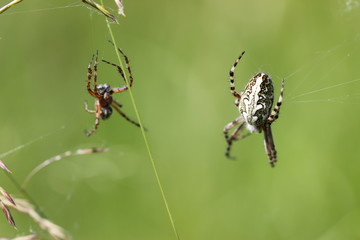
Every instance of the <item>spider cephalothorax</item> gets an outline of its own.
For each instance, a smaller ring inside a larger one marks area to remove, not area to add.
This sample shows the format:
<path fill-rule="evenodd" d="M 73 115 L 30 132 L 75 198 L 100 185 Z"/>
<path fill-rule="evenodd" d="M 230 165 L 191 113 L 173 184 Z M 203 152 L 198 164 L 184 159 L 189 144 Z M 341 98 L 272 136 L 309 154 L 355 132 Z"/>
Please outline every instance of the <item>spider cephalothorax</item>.
<path fill-rule="evenodd" d="M 109 84 L 99 84 L 101 85 L 97 85 L 96 87 L 98 94 L 103 95 L 105 99 L 111 96 L 112 92 L 112 90 Z"/>
<path fill-rule="evenodd" d="M 240 113 L 239 117 L 225 126 L 224 131 L 225 137 L 228 144 L 226 156 L 230 156 L 232 141 L 241 139 L 249 135 L 251 133 L 240 135 L 245 126 L 251 132 L 260 132 L 264 131 L 265 147 L 271 166 L 275 166 L 277 159 L 276 152 L 271 130 L 271 124 L 278 118 L 284 90 L 284 81 L 282 81 L 282 86 L 278 102 L 273 111 L 272 107 L 274 99 L 274 87 L 271 79 L 266 73 L 258 73 L 250 79 L 245 88 L 240 94 L 235 91 L 234 78 L 234 70 L 241 58 L 245 52 L 243 52 L 236 60 L 230 71 L 230 92 L 236 97 L 235 104 L 238 108 Z M 227 135 L 229 130 L 237 125 L 239 125 L 231 135 L 232 136 Z"/>
<path fill-rule="evenodd" d="M 86 132 L 88 136 L 92 135 L 97 129 L 100 122 L 100 118 L 104 120 L 109 118 L 112 114 L 113 108 L 122 116 L 127 120 L 133 124 L 139 127 L 140 125 L 129 118 L 120 110 L 121 104 L 112 98 L 112 94 L 122 92 L 128 90 L 128 88 L 132 86 L 133 80 L 132 74 L 130 68 L 129 61 L 126 55 L 121 51 L 123 50 L 117 49 L 124 57 L 129 75 L 129 86 L 126 85 L 121 87 L 115 88 L 111 88 L 109 84 L 101 84 L 97 85 L 97 77 L 98 51 L 93 57 L 88 67 L 87 82 L 87 89 L 90 94 L 91 95 L 96 98 L 95 105 L 95 110 L 89 110 L 88 107 L 87 102 L 85 102 L 85 110 L 96 115 L 95 126 L 90 132 Z M 125 78 L 125 74 L 120 66 L 102 59 L 102 61 L 113 66 L 115 66 L 122 77 L 126 82 Z M 91 90 L 91 83 L 92 77 L 94 82 L 94 86 Z M 92 68 L 92 63 L 94 60 L 93 69 Z"/>

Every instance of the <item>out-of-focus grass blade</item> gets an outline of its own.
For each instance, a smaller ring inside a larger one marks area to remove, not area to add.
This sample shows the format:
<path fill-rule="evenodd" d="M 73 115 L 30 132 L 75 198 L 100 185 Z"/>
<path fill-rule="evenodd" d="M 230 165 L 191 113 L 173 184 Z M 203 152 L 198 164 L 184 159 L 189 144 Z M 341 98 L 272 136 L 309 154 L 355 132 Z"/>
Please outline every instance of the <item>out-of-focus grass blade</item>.
<path fill-rule="evenodd" d="M 8 201 L 14 205 L 16 205 L 14 200 L 13 199 L 10 195 L 10 194 L 5 191 L 1 186 L 0 188 L 0 194 L 2 194 Z"/>
<path fill-rule="evenodd" d="M 115 2 L 118 8 L 118 13 L 119 15 L 123 15 L 124 17 L 126 16 L 124 12 L 124 7 L 122 3 L 122 0 L 115 0 Z"/>
<path fill-rule="evenodd" d="M 51 158 L 46 160 L 40 164 L 30 172 L 24 181 L 22 185 L 22 188 L 25 189 L 32 177 L 42 169 L 52 163 L 56 161 L 58 161 L 64 158 L 64 157 L 68 157 L 74 155 L 80 155 L 104 152 L 108 150 L 104 148 L 87 148 L 85 149 L 79 149 L 73 152 L 69 151 L 67 151 L 61 154 L 55 156 Z"/>
<path fill-rule="evenodd" d="M 91 0 L 83 0 L 81 1 L 85 3 L 86 4 L 87 4 L 101 12 L 102 14 L 109 18 L 113 21 L 117 23 L 118 23 L 118 21 L 115 16 L 110 13 L 110 12 L 101 5 Z"/>
<path fill-rule="evenodd" d="M 23 1 L 24 0 L 14 0 L 9 3 L 0 8 L 0 14 L 4 12 L 10 8 L 11 7 Z"/>
<path fill-rule="evenodd" d="M 4 202 L 0 200 L 0 206 L 5 216 L 9 223 L 10 224 L 15 228 L 16 228 L 16 225 L 13 218 L 11 213 L 7 206 L 3 203 Z"/>
<path fill-rule="evenodd" d="M 0 196 L 0 206 L 3 210 L 9 222 L 13 225 L 15 224 L 13 221 L 9 208 L 11 208 L 16 211 L 27 215 L 42 229 L 49 234 L 52 238 L 52 239 L 61 240 L 70 240 L 70 238 L 66 235 L 68 235 L 64 229 L 51 221 L 47 219 L 40 216 L 38 212 L 36 212 L 36 211 L 33 205 L 32 205 L 27 201 L 23 199 L 15 199 L 15 202 L 18 204 L 15 206 L 11 203 L 5 198 Z"/>
<path fill-rule="evenodd" d="M 11 172 L 5 164 L 0 160 L 0 168 L 1 168 L 8 172 L 8 173 L 12 173 Z"/>

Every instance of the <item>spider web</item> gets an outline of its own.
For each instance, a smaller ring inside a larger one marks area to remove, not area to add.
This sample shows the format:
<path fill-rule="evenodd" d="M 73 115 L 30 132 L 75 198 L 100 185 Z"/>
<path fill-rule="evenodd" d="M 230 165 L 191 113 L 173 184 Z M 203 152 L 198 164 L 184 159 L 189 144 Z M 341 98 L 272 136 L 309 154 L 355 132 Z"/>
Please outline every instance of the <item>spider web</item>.
<path fill-rule="evenodd" d="M 343 75 L 343 69 L 346 69 L 349 62 L 355 62 L 359 61 L 358 55 L 360 54 L 359 47 L 359 34 L 356 33 L 352 40 L 347 41 L 343 41 L 331 48 L 327 50 L 318 51 L 314 52 L 312 56 L 309 56 L 310 61 L 305 63 L 293 71 L 283 77 L 287 84 L 287 98 L 286 102 L 292 104 L 306 103 L 355 104 L 360 104 L 360 94 L 355 90 L 360 88 L 360 79 L 355 72 L 346 72 Z M 282 78 L 278 76 L 277 78 Z"/>
<path fill-rule="evenodd" d="M 349 92 L 345 94 L 336 94 L 334 95 L 332 91 L 346 87 L 348 85 L 354 88 L 360 88 L 360 79 L 355 76 L 353 78 L 345 76 L 345 79 L 333 78 L 332 73 L 337 70 L 346 67 L 346 60 L 358 61 L 355 55 L 359 54 L 360 32 L 354 32 L 351 40 L 345 40 L 338 43 L 328 49 L 316 51 L 307 58 L 311 59 L 288 74 L 275 74 L 278 79 L 285 78 L 287 85 L 290 81 L 294 84 L 286 87 L 287 97 L 286 102 L 291 103 L 325 103 L 352 104 L 360 104 L 360 94 Z M 63 9 L 76 8 L 86 8 L 90 9 L 89 13 L 91 14 L 96 11 L 78 1 L 71 0 L 63 1 L 59 7 L 59 2 L 55 0 L 39 1 L 36 6 L 44 4 L 44 7 L 27 10 L 16 10 L 16 6 L 10 11 L 5 12 L 1 15 L 10 15 L 34 13 L 46 11 L 59 11 Z M 360 1 L 356 0 L 338 0 L 339 10 L 345 17 L 356 13 L 360 5 Z M 316 74 L 318 72 L 324 73 L 317 78 Z M 104 50 L 106 42 L 102 47 Z M 95 29 L 93 33 L 95 35 Z"/>
<path fill-rule="evenodd" d="M 58 132 L 58 131 L 66 129 L 65 128 L 65 126 L 61 126 L 60 128 L 50 131 L 47 133 L 39 136 L 25 143 L 21 144 L 20 145 L 13 148 L 5 152 L 1 153 L 0 154 L 0 159 L 2 159 L 8 156 L 9 155 L 21 150 L 24 148 L 29 146 L 37 142 L 42 140 L 46 140 L 46 138 L 50 137 Z"/>
<path fill-rule="evenodd" d="M 40 8 L 35 8 L 30 10 L 15 10 L 17 6 L 15 4 L 11 9 L 10 7 L 11 11 L 7 11 L 1 14 L 4 15 L 13 15 L 20 14 L 35 13 L 45 11 L 59 10 L 63 9 L 70 8 L 82 7 L 83 5 L 78 1 L 70 0 L 72 1 L 62 1 L 62 3 L 66 2 L 70 2 L 69 3 L 61 6 L 57 6 L 59 5 L 53 0 L 49 0 L 45 2 L 43 0 L 44 7 Z M 39 2 L 35 4 L 38 7 L 40 2 Z M 35 2 L 37 1 L 32 1 Z M 23 4 L 25 3 L 20 3 Z"/>
<path fill-rule="evenodd" d="M 322 106 L 331 104 L 342 105 L 360 105 L 360 77 L 357 76 L 356 69 L 352 69 L 348 68 L 349 62 L 360 62 L 360 36 L 359 32 L 354 32 L 347 38 L 339 41 L 331 46 L 316 50 L 309 54 L 302 63 L 285 73 L 278 71 L 274 72 L 269 70 L 270 75 L 274 76 L 279 80 L 285 78 L 285 91 L 284 106 L 303 104 L 315 104 Z M 45 1 L 41 0 L 35 6 L 43 6 L 36 9 L 31 8 L 26 1 L 8 11 L 3 14 L 8 16 L 14 15 L 37 14 L 43 12 L 60 12 L 64 10 L 69 10 L 73 8 L 88 8 L 79 1 L 67 1 L 49 0 Z M 0 154 L 0 158 L 6 157 L 13 153 L 23 150 L 28 146 L 45 139 L 50 141 L 56 138 L 55 132 L 64 131 L 70 132 L 70 130 L 65 130 L 65 126 L 59 129 L 51 130 L 46 133 L 36 137 L 29 141 Z M 352 18 L 359 10 L 359 1 L 355 0 L 339 0 L 339 13 L 345 18 Z M 16 10 L 23 4 L 27 4 L 28 10 Z M 70 199 L 75 190 L 74 186 L 66 196 Z M 97 33 L 97 29 L 93 27 L 91 41 Z M 59 212 L 67 207 L 66 202 L 58 208 Z M 103 50 L 108 44 L 106 41 L 108 38 L 104 35 Z M 63 151 L 51 153 L 46 157 L 50 157 L 58 154 Z M 108 143 L 106 139 L 100 138 L 104 145 Z M 90 8 L 89 14 L 96 12 Z M 79 115 L 74 115 L 68 118 L 75 118 Z M 117 74 L 114 70 L 114 79 Z M 88 127 L 91 127 L 91 120 Z M 74 182 L 78 179 L 71 179 Z M 92 46 L 96 49 L 98 46 Z M 84 59 L 85 62 L 90 59 Z M 344 69 L 348 69 L 347 73 Z M 69 125 L 65 125 L 67 129 Z M 80 129 L 79 134 L 82 134 Z"/>

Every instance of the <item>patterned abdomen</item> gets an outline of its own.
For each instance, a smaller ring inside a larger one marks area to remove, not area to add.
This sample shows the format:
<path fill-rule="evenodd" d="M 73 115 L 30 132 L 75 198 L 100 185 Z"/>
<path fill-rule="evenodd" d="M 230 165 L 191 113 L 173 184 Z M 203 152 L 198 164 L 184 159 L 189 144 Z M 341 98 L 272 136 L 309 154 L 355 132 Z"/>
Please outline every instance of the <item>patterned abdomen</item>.
<path fill-rule="evenodd" d="M 258 73 L 250 80 L 246 86 L 244 91 L 241 93 L 241 97 L 239 105 L 239 110 L 244 118 L 248 125 L 248 129 L 252 132 L 261 132 L 263 126 L 266 120 L 270 115 L 274 97 L 274 88 L 271 79 L 267 74 L 263 73 Z"/>

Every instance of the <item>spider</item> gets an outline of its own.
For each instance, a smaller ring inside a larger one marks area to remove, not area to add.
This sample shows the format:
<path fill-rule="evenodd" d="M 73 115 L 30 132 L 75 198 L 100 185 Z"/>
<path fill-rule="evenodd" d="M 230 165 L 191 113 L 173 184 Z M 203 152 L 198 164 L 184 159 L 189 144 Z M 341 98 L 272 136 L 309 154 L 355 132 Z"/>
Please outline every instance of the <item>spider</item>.
<path fill-rule="evenodd" d="M 129 86 L 125 85 L 125 86 L 115 88 L 111 88 L 109 84 L 101 84 L 97 85 L 97 75 L 98 55 L 98 51 L 93 55 L 91 60 L 88 66 L 87 75 L 87 90 L 91 96 L 96 97 L 95 106 L 95 110 L 89 110 L 87 102 L 85 100 L 85 108 L 86 112 L 92 113 L 96 115 L 95 124 L 91 131 L 86 131 L 87 136 L 91 136 L 97 129 L 100 122 L 100 118 L 104 120 L 108 119 L 112 114 L 113 108 L 123 117 L 128 121 L 137 126 L 140 127 L 138 123 L 132 120 L 119 109 L 123 106 L 120 103 L 113 99 L 112 94 L 122 92 L 128 90 L 132 86 L 133 80 L 128 58 L 119 47 L 118 50 L 123 56 L 125 60 L 127 69 L 129 74 Z M 115 67 L 116 67 L 118 71 L 126 83 L 124 71 L 122 69 L 119 65 L 103 60 L 101 61 Z M 94 86 L 91 90 L 91 83 L 92 77 L 94 82 Z M 93 64 L 93 69 L 91 68 Z M 113 44 L 112 42 L 109 43 Z"/>
<path fill-rule="evenodd" d="M 278 101 L 274 109 L 271 111 L 274 99 L 274 87 L 271 78 L 266 74 L 261 72 L 256 74 L 250 79 L 245 88 L 241 93 L 235 92 L 234 75 L 235 68 L 245 52 L 244 50 L 236 60 L 230 71 L 230 93 L 236 98 L 235 103 L 239 110 L 240 116 L 225 126 L 223 131 L 227 142 L 226 156 L 230 158 L 230 152 L 233 141 L 245 138 L 252 133 L 260 133 L 264 130 L 264 142 L 265 148 L 271 167 L 274 167 L 277 160 L 277 153 L 275 147 L 271 129 L 271 124 L 279 117 L 279 113 L 283 98 L 284 84 L 284 80 L 282 80 L 282 85 Z M 250 132 L 240 135 L 243 131 L 245 126 Z M 237 126 L 233 133 L 229 136 L 228 131 Z"/>

